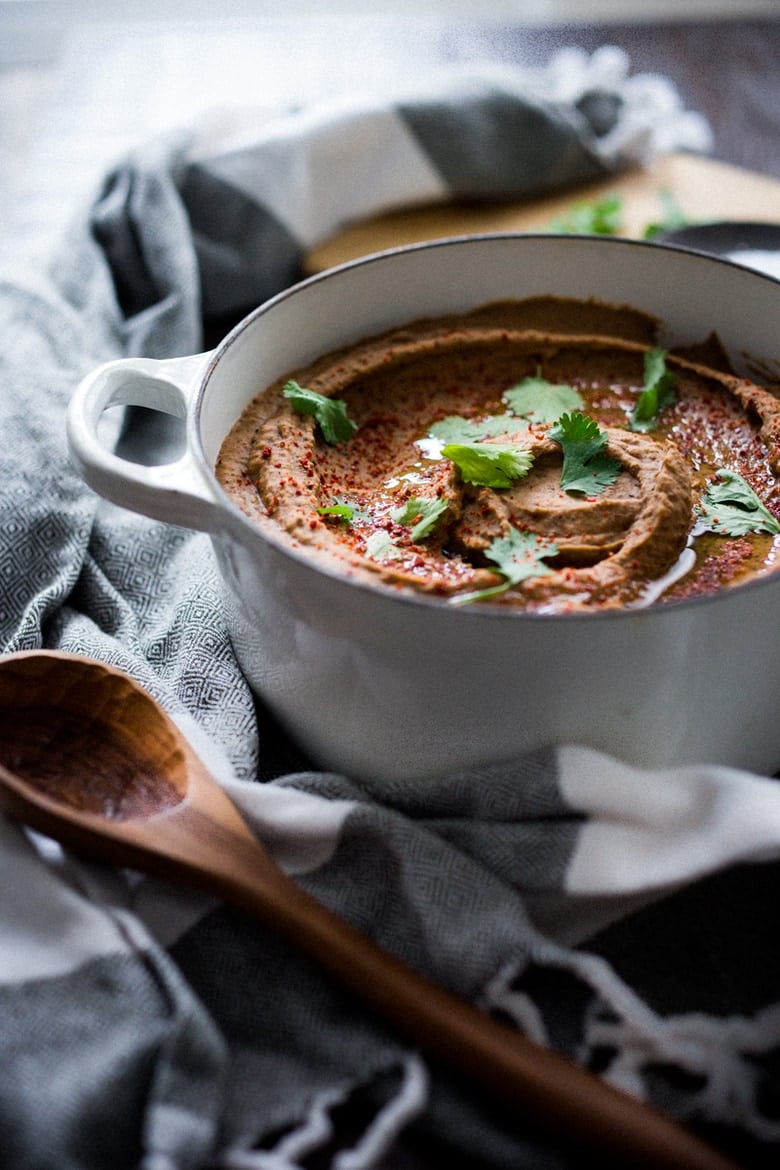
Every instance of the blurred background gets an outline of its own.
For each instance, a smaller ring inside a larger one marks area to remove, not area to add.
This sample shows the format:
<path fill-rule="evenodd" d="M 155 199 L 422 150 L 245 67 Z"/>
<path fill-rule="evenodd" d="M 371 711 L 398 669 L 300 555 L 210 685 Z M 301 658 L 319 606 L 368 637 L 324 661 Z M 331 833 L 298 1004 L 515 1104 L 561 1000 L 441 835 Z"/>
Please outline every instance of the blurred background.
<path fill-rule="evenodd" d="M 633 69 L 664 71 L 680 86 L 685 103 L 706 113 L 715 128 L 714 156 L 780 177 L 780 109 L 768 82 L 780 85 L 777 44 L 766 37 L 768 27 L 780 31 L 780 0 L 424 0 L 393 0 L 388 5 L 364 0 L 131 0 L 0 0 L 0 244 L 15 247 L 22 241 L 48 239 L 112 160 L 151 136 L 197 121 L 212 126 L 215 135 L 228 111 L 257 109 L 257 117 L 289 105 L 421 77 L 440 64 L 486 59 L 531 67 L 543 64 L 559 47 L 577 44 L 590 51 L 604 43 L 620 44 L 630 55 Z"/>

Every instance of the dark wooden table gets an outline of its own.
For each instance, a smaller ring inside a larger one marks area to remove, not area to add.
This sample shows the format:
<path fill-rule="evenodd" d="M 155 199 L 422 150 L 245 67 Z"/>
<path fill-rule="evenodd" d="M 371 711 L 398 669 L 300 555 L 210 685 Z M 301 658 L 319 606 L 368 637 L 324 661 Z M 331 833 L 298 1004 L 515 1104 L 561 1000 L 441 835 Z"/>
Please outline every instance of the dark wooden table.
<path fill-rule="evenodd" d="M 676 83 L 686 104 L 708 117 L 714 133 L 713 157 L 769 175 L 780 176 L 780 4 L 777 20 L 751 21 L 734 20 L 656 25 L 629 25 L 548 31 L 539 34 L 542 43 L 552 47 L 571 37 L 589 51 L 606 42 L 618 45 L 629 53 L 634 71 L 661 71 Z M 506 44 L 532 44 L 536 34 L 510 32 Z"/>
<path fill-rule="evenodd" d="M 780 3 L 777 19 L 671 22 L 662 24 L 572 25 L 565 27 L 474 26 L 452 28 L 441 34 L 441 48 L 448 59 L 485 56 L 517 64 L 536 65 L 565 45 L 578 45 L 590 52 L 603 44 L 616 44 L 629 54 L 634 72 L 658 71 L 673 79 L 687 105 L 707 116 L 714 132 L 714 157 L 750 169 L 780 177 Z"/>

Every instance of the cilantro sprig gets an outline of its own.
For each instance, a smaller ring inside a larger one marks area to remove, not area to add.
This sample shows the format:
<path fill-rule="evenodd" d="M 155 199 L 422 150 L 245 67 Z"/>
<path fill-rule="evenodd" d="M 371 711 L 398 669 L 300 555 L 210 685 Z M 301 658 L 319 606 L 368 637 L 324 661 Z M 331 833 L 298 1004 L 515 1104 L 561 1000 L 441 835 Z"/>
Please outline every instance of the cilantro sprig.
<path fill-rule="evenodd" d="M 514 414 L 537 424 L 553 423 L 566 411 L 583 409 L 584 403 L 578 391 L 569 385 L 552 383 L 537 373 L 537 375 L 524 378 L 518 384 L 504 391 L 503 398 Z"/>
<path fill-rule="evenodd" d="M 366 540 L 366 552 L 373 559 L 380 562 L 402 559 L 405 551 L 396 544 L 386 530 L 376 530 Z"/>
<path fill-rule="evenodd" d="M 474 443 L 486 438 L 505 434 L 512 429 L 518 429 L 515 421 L 510 415 L 493 415 L 480 419 L 469 419 L 462 416 L 453 415 L 437 421 L 430 427 L 429 434 L 445 444 Z"/>
<path fill-rule="evenodd" d="M 460 605 L 488 599 L 501 594 L 514 585 L 533 577 L 544 576 L 551 571 L 545 560 L 557 556 L 559 549 L 554 540 L 526 531 L 522 531 L 510 526 L 506 536 L 494 539 L 485 554 L 497 567 L 504 579 L 500 584 L 453 597 L 453 603 Z"/>
<path fill-rule="evenodd" d="M 370 510 L 356 502 L 352 502 L 342 497 L 336 497 L 333 503 L 317 507 L 317 513 L 322 516 L 330 516 L 342 519 L 346 523 L 350 525 L 356 523 L 367 523 L 370 519 Z"/>
<path fill-rule="evenodd" d="M 392 519 L 396 522 L 410 527 L 410 536 L 413 543 L 417 542 L 430 534 L 434 530 L 440 519 L 448 509 L 449 503 L 445 497 L 428 498 L 410 497 L 405 503 L 391 512 Z"/>
<path fill-rule="evenodd" d="M 667 189 L 662 189 L 658 192 L 662 211 L 661 219 L 646 224 L 641 237 L 647 240 L 653 240 L 666 231 L 689 226 L 693 221 L 685 214 L 675 198 L 672 192 Z"/>
<path fill-rule="evenodd" d="M 477 486 L 483 486 L 502 489 L 511 487 L 515 480 L 526 475 L 532 466 L 533 456 L 531 451 L 513 444 L 474 443 L 447 443 L 442 450 L 442 455 L 457 466 L 464 481 Z"/>
<path fill-rule="evenodd" d="M 434 423 L 428 433 L 446 444 L 468 445 L 526 428 L 531 424 L 542 425 L 554 422 L 567 410 L 583 409 L 584 402 L 579 392 L 572 386 L 551 382 L 538 373 L 525 378 L 503 392 L 502 398 L 509 409 L 509 413 L 487 416 L 480 419 L 470 419 L 460 416 L 449 416 Z"/>
<path fill-rule="evenodd" d="M 621 470 L 621 462 L 606 452 L 607 434 L 599 428 L 595 420 L 579 411 L 562 415 L 554 426 L 550 428 L 548 435 L 562 447 L 563 463 L 561 478 L 561 488 L 568 493 L 591 496 L 600 494 L 616 480 Z"/>
<path fill-rule="evenodd" d="M 630 420 L 630 430 L 646 433 L 656 428 L 658 415 L 665 409 L 676 401 L 675 380 L 673 373 L 666 368 L 666 351 L 658 347 L 654 347 L 646 352 L 644 358 L 644 388 L 636 402 Z"/>
<path fill-rule="evenodd" d="M 549 230 L 563 234 L 590 234 L 615 236 L 623 234 L 624 228 L 623 216 L 624 204 L 620 195 L 615 193 L 593 201 L 578 201 L 572 204 L 564 215 L 550 221 Z M 667 189 L 659 189 L 658 194 L 661 211 L 659 218 L 646 223 L 641 232 L 642 239 L 652 240 L 668 230 L 687 226 L 693 222 L 683 211 L 671 192 Z"/>
<path fill-rule="evenodd" d="M 578 201 L 572 204 L 564 216 L 553 219 L 550 224 L 550 230 L 562 234 L 580 234 L 613 235 L 620 234 L 623 224 L 622 218 L 623 204 L 619 194 L 609 194 L 601 199 L 593 201 Z"/>
<path fill-rule="evenodd" d="M 294 410 L 299 413 L 313 416 L 319 426 L 323 436 L 330 445 L 349 440 L 357 429 L 357 425 L 348 417 L 346 405 L 342 400 L 331 398 L 301 386 L 294 380 L 290 380 L 283 386 L 283 396 L 290 400 Z"/>
<path fill-rule="evenodd" d="M 317 513 L 322 516 L 333 516 L 344 520 L 348 523 L 352 523 L 355 513 L 355 509 L 352 505 L 345 503 L 336 503 L 334 504 L 321 506 L 317 508 Z"/>
<path fill-rule="evenodd" d="M 432 532 L 449 507 L 449 502 L 446 497 L 425 498 L 411 497 L 406 502 L 389 513 L 396 523 L 409 527 L 411 543 L 417 543 Z M 317 508 L 317 513 L 322 516 L 337 518 L 349 525 L 371 522 L 371 515 L 368 509 L 356 503 L 352 503 L 342 498 L 337 498 L 334 502 Z M 399 558 L 404 555 L 404 549 L 393 541 L 387 531 L 381 529 L 373 532 L 366 541 L 366 550 L 369 556 L 379 561 Z"/>
<path fill-rule="evenodd" d="M 737 473 L 724 467 L 716 471 L 717 482 L 710 484 L 697 508 L 699 525 L 718 534 L 735 537 L 752 533 L 780 534 L 780 523 L 769 511 L 749 484 Z"/>

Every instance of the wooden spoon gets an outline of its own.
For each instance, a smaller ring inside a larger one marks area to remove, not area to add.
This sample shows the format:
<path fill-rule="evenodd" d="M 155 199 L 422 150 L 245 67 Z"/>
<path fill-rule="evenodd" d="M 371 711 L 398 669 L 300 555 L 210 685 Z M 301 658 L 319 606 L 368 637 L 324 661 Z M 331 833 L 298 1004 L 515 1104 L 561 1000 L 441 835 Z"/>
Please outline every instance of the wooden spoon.
<path fill-rule="evenodd" d="M 634 1170 L 735 1170 L 735 1164 L 663 1115 L 440 988 L 370 941 L 311 897 L 279 869 L 173 723 L 152 698 L 123 673 L 82 656 L 32 651 L 0 657 L 0 807 L 31 827 L 92 858 L 187 883 L 218 896 L 256 917 L 310 956 L 443 1067 L 520 1110 L 526 1122 L 543 1127 L 553 1140 Z"/>

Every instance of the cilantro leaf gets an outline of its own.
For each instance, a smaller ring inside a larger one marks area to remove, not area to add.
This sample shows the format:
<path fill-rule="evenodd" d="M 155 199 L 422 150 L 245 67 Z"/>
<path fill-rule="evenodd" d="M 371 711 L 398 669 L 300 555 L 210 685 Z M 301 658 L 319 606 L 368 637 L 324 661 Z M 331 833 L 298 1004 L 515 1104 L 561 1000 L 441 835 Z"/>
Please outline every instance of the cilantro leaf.
<path fill-rule="evenodd" d="M 509 488 L 514 480 L 527 474 L 533 462 L 533 456 L 530 450 L 511 444 L 469 443 L 451 443 L 444 446 L 442 456 L 450 460 L 457 466 L 464 481 L 479 486 L 498 488 Z"/>
<path fill-rule="evenodd" d="M 301 386 L 294 380 L 289 380 L 283 388 L 283 395 L 290 400 L 294 410 L 298 413 L 312 415 L 319 426 L 326 441 L 331 445 L 350 439 L 357 429 L 357 425 L 348 417 L 345 403 L 341 400 L 333 399 Z"/>
<path fill-rule="evenodd" d="M 692 222 L 683 212 L 672 193 L 667 189 L 661 189 L 658 194 L 662 209 L 662 216 L 660 220 L 648 223 L 645 227 L 643 233 L 643 239 L 652 240 L 665 231 L 688 226 Z"/>
<path fill-rule="evenodd" d="M 561 445 L 563 453 L 563 465 L 561 477 L 561 488 L 567 492 L 589 496 L 600 494 L 615 481 L 620 473 L 622 465 L 618 459 L 610 456 L 605 450 L 608 435 L 599 428 L 595 420 L 579 412 L 561 415 L 556 425 L 549 430 L 548 436 Z"/>
<path fill-rule="evenodd" d="M 635 405 L 630 421 L 630 430 L 646 433 L 655 429 L 657 418 L 661 411 L 675 402 L 674 376 L 666 367 L 666 351 L 657 347 L 646 351 L 644 359 L 644 388 Z"/>
<path fill-rule="evenodd" d="M 389 534 L 383 530 L 377 530 L 371 534 L 366 542 L 366 552 L 373 559 L 380 561 L 394 560 L 402 558 L 404 554 L 402 549 L 393 542 Z"/>
<path fill-rule="evenodd" d="M 516 584 L 530 577 L 540 576 L 550 572 L 549 567 L 542 563 L 543 559 L 555 556 L 559 551 L 556 543 L 551 539 L 540 536 L 528 531 L 522 531 L 510 526 L 507 536 L 494 539 L 486 552 L 486 556 L 495 563 L 510 585 Z"/>
<path fill-rule="evenodd" d="M 337 497 L 331 505 L 324 505 L 317 508 L 317 514 L 324 516 L 332 516 L 342 518 L 348 525 L 359 521 L 364 523 L 370 519 L 370 511 L 366 508 L 357 503 L 349 501 L 342 497 Z"/>
<path fill-rule="evenodd" d="M 612 194 L 596 201 L 582 201 L 574 203 L 568 210 L 565 216 L 556 218 L 550 223 L 550 230 L 564 234 L 618 235 L 622 229 L 622 198 L 617 194 Z"/>
<path fill-rule="evenodd" d="M 322 516 L 336 516 L 346 520 L 349 524 L 353 520 L 355 510 L 353 506 L 345 503 L 339 503 L 331 505 L 317 507 L 317 513 Z"/>
<path fill-rule="evenodd" d="M 545 559 L 556 556 L 559 550 L 557 544 L 551 539 L 510 527 L 507 535 L 493 540 L 485 554 L 495 564 L 505 580 L 498 585 L 460 595 L 452 599 L 454 604 L 465 604 L 499 595 L 514 585 L 532 577 L 543 576 L 550 572 L 550 567 L 544 564 Z"/>
<path fill-rule="evenodd" d="M 620 235 L 623 230 L 622 216 L 623 206 L 620 194 L 610 194 L 600 200 L 577 202 L 571 205 L 565 215 L 553 219 L 549 225 L 551 231 L 566 234 Z M 669 189 L 661 189 L 658 193 L 662 213 L 658 220 L 647 223 L 642 232 L 642 238 L 652 240 L 666 230 L 687 226 L 693 221 L 685 215 Z"/>
<path fill-rule="evenodd" d="M 448 500 L 442 496 L 430 499 L 410 497 L 404 504 L 391 512 L 392 519 L 397 522 L 411 527 L 411 538 L 414 543 L 428 535 L 432 532 L 442 515 L 448 510 L 449 504 Z"/>
<path fill-rule="evenodd" d="M 516 420 L 507 415 L 490 416 L 480 420 L 474 420 L 459 416 L 449 416 L 433 424 L 430 429 L 429 434 L 445 443 L 465 443 L 476 442 L 483 438 L 494 437 L 518 429 Z"/>
<path fill-rule="evenodd" d="M 535 423 L 550 423 L 558 419 L 564 411 L 581 409 L 584 405 L 583 399 L 577 390 L 568 385 L 552 383 L 539 375 L 532 377 L 527 377 L 513 387 L 504 392 L 503 397 L 514 414 L 526 418 Z"/>
<path fill-rule="evenodd" d="M 719 482 L 710 484 L 697 508 L 700 524 L 716 533 L 728 536 L 743 536 L 750 532 L 780 534 L 780 522 L 770 513 L 750 485 L 738 473 L 721 467 L 716 473 Z"/>

